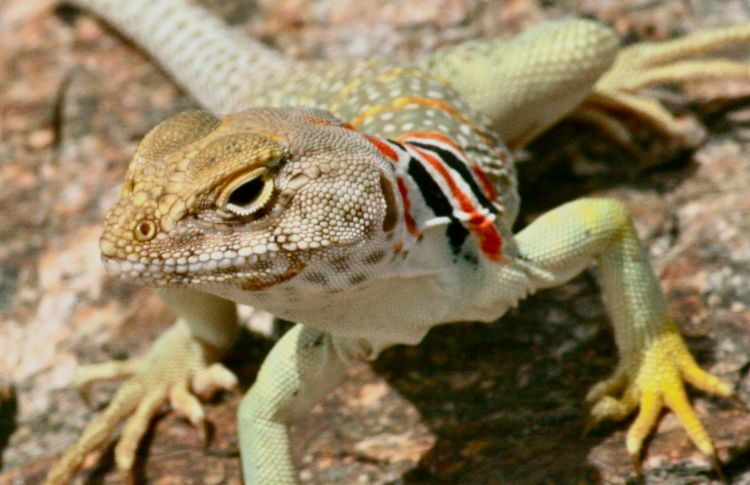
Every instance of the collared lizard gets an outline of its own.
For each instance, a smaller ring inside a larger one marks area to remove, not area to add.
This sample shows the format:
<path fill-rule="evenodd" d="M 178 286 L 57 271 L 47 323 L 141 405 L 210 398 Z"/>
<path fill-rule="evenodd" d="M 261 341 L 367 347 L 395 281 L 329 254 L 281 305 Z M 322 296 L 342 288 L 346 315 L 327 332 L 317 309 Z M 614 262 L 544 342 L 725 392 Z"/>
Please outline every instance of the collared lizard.
<path fill-rule="evenodd" d="M 416 343 L 436 324 L 459 320 L 494 320 L 527 293 L 565 281 L 597 260 L 623 361 L 614 375 L 591 392 L 594 419 L 623 418 L 640 404 L 641 410 L 628 435 L 628 450 L 636 456 L 664 401 L 680 416 L 699 449 L 713 457 L 712 444 L 683 395 L 682 378 L 717 395 L 732 395 L 729 387 L 696 367 L 665 308 L 663 298 L 622 206 L 611 200 L 583 199 L 552 211 L 514 237 L 510 230 L 518 208 L 513 167 L 495 132 L 519 147 L 587 99 L 592 103 L 606 99 L 645 115 L 668 132 L 671 120 L 650 101 L 627 93 L 630 79 L 658 78 L 656 68 L 632 74 L 634 65 L 625 61 L 636 49 L 625 50 L 608 74 L 617 52 L 617 41 L 609 30 L 587 20 L 550 24 L 515 41 L 466 45 L 426 60 L 423 70 L 378 59 L 327 64 L 290 62 L 249 40 L 239 38 L 198 8 L 172 1 L 132 2 L 125 6 L 103 0 L 91 6 L 152 52 L 209 112 L 189 112 L 162 123 L 145 138 L 134 156 L 120 203 L 108 214 L 101 246 L 107 268 L 126 279 L 151 286 L 184 288 L 161 290 L 181 318 L 145 358 L 91 369 L 82 381 L 135 373 L 100 419 L 95 420 L 51 475 L 50 482 L 65 482 L 87 452 L 106 440 L 113 426 L 133 413 L 116 450 L 118 466 L 128 468 L 150 418 L 166 399 L 197 424 L 203 419 L 199 403 L 188 391 L 188 382 L 198 394 L 234 384 L 230 372 L 214 363 L 235 338 L 237 328 L 232 301 L 250 303 L 300 323 L 275 346 L 240 410 L 240 434 L 246 482 L 253 483 L 294 483 L 295 474 L 289 457 L 285 423 L 334 386 L 351 360 L 373 359 L 382 348 L 398 343 Z M 664 61 L 747 41 L 747 27 L 693 37 L 665 48 Z M 465 71 L 484 74 L 463 79 L 443 74 L 476 63 Z M 729 63 L 730 70 L 712 73 L 730 75 L 744 65 Z M 290 108 L 243 109 L 253 106 L 297 106 Z M 519 53 L 516 60 L 501 60 L 506 52 Z M 608 397 L 625 389 L 621 402 Z"/>

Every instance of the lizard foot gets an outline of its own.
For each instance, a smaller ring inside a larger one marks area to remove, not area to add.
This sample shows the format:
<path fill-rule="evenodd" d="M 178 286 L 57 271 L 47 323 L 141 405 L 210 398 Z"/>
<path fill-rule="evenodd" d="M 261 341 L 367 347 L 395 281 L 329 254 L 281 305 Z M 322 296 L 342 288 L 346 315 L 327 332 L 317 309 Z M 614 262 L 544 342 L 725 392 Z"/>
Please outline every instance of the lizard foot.
<path fill-rule="evenodd" d="M 631 131 L 613 113 L 624 112 L 631 113 L 667 136 L 690 146 L 698 141 L 694 130 L 684 128 L 673 115 L 659 101 L 637 93 L 642 89 L 658 85 L 709 79 L 741 79 L 750 80 L 750 63 L 726 58 L 695 58 L 699 56 L 708 56 L 727 49 L 750 45 L 750 24 L 742 24 L 737 26 L 704 30 L 674 40 L 662 42 L 643 42 L 621 49 L 613 66 L 599 79 L 590 95 L 571 117 L 595 124 L 614 140 L 627 147 L 634 147 Z"/>
<path fill-rule="evenodd" d="M 45 483 L 49 485 L 67 484 L 90 452 L 104 445 L 121 422 L 126 421 L 115 449 L 115 462 L 120 470 L 132 469 L 139 443 L 146 432 L 153 417 L 158 414 L 165 403 L 185 417 L 194 425 L 204 429 L 205 416 L 198 398 L 208 398 L 217 391 L 233 389 L 238 382 L 234 374 L 216 361 L 217 352 L 194 338 L 185 324 L 178 322 L 161 336 L 145 356 L 124 361 L 107 363 L 83 367 L 74 381 L 86 398 L 89 386 L 98 381 L 125 377 L 129 378 L 119 389 L 104 412 L 90 422 L 77 442 L 70 447 L 49 473 Z"/>
<path fill-rule="evenodd" d="M 636 470 L 640 475 L 640 459 L 644 441 L 653 430 L 663 409 L 668 408 L 674 413 L 697 448 L 710 459 L 719 473 L 718 462 L 711 438 L 697 416 L 687 397 L 684 386 L 684 381 L 710 394 L 731 398 L 735 396 L 729 384 L 699 368 L 674 325 L 670 325 L 667 331 L 658 337 L 633 359 L 624 359 L 612 376 L 594 385 L 587 395 L 586 400 L 591 406 L 590 416 L 586 428 L 590 428 L 604 420 L 623 420 L 639 407 L 638 415 L 626 434 L 626 447 L 636 466 Z"/>

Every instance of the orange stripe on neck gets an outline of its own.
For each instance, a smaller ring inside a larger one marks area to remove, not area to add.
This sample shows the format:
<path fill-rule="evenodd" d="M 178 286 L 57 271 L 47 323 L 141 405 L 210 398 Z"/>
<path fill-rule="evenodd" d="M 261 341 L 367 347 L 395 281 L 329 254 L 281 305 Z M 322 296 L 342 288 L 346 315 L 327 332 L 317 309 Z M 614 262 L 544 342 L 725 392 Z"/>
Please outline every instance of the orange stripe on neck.
<path fill-rule="evenodd" d="M 459 146 L 455 141 L 443 134 L 439 132 L 433 132 L 409 131 L 398 135 L 394 140 L 400 141 L 404 141 L 410 138 L 418 138 L 422 139 L 435 140 L 440 142 L 445 143 L 458 150 L 459 150 Z"/>
<path fill-rule="evenodd" d="M 380 139 L 376 137 L 368 135 L 364 135 L 365 139 L 366 139 L 384 156 L 394 162 L 398 161 L 398 156 L 396 152 L 386 143 Z"/>

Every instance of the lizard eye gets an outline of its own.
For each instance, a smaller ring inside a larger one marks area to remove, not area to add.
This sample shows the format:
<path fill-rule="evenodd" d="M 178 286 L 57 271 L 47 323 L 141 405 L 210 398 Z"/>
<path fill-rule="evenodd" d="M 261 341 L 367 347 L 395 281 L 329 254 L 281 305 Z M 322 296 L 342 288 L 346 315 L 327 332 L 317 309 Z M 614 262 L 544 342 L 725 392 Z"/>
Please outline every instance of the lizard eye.
<path fill-rule="evenodd" d="M 264 169 L 259 169 L 242 176 L 229 184 L 223 191 L 219 198 L 219 206 L 224 208 L 234 215 L 243 216 L 247 216 L 252 214 L 263 208 L 271 199 L 274 187 L 273 180 L 270 173 Z"/>

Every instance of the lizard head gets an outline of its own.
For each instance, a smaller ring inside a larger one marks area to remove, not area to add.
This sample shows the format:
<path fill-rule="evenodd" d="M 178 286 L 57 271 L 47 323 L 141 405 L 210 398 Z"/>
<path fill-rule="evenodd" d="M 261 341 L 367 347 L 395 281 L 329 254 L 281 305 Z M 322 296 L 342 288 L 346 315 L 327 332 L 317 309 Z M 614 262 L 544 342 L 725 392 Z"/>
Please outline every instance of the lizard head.
<path fill-rule="evenodd" d="M 137 148 L 129 167 L 121 197 L 105 218 L 100 248 L 107 271 L 124 279 L 155 287 L 238 287 L 245 291 L 263 290 L 282 282 L 298 278 L 325 286 L 356 278 L 361 281 L 386 260 L 400 226 L 401 200 L 394 192 L 395 176 L 392 164 L 362 135 L 324 111 L 294 109 L 254 109 L 220 118 L 203 111 L 186 111 L 163 122 L 150 131 Z"/>

